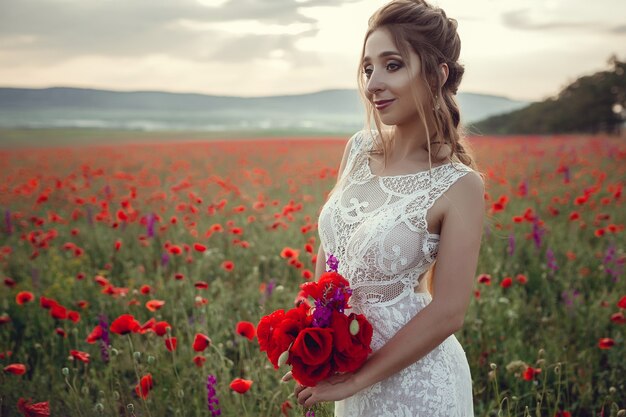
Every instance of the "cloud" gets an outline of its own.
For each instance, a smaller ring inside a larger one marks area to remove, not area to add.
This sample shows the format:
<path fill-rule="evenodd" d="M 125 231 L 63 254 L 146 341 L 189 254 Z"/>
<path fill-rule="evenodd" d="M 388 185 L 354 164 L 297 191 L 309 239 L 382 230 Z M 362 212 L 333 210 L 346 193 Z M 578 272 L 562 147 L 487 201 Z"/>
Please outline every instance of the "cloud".
<path fill-rule="evenodd" d="M 91 0 L 6 0 L 0 2 L 0 52 L 8 53 L 21 59 L 29 59 L 39 63 L 64 60 L 86 55 L 132 57 L 162 54 L 179 58 L 202 61 L 208 59 L 243 60 L 247 58 L 267 58 L 280 51 L 286 57 L 299 57 L 295 43 L 301 38 L 315 35 L 317 21 L 301 12 L 307 8 L 318 6 L 336 6 L 356 0 L 311 0 L 305 1 L 283 0 L 230 0 L 218 6 L 209 6 L 193 0 L 111 0 L 107 1 Z M 263 35 L 257 38 L 257 43 L 249 34 L 239 35 L 210 28 L 212 23 L 251 21 L 269 25 L 284 25 L 303 24 L 305 29 L 297 33 Z M 206 26 L 201 31 L 182 23 L 186 21 Z"/>
<path fill-rule="evenodd" d="M 512 29 L 529 30 L 543 30 L 566 29 L 591 29 L 599 27 L 597 23 L 589 22 L 576 22 L 556 21 L 538 22 L 533 20 L 530 15 L 530 9 L 522 9 L 502 13 L 502 21 L 505 26 Z"/>

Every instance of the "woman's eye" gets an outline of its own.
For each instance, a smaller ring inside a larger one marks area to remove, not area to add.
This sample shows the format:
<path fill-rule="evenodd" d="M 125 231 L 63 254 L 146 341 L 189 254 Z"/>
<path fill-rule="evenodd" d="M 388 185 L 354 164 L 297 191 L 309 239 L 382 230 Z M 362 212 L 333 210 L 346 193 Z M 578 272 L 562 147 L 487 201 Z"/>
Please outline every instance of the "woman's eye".
<path fill-rule="evenodd" d="M 389 70 L 394 71 L 400 68 L 401 68 L 401 64 L 392 62 L 387 64 L 386 69 Z"/>
<path fill-rule="evenodd" d="M 365 67 L 367 68 L 363 68 L 363 73 L 368 79 L 371 75 L 372 71 L 371 67 Z"/>

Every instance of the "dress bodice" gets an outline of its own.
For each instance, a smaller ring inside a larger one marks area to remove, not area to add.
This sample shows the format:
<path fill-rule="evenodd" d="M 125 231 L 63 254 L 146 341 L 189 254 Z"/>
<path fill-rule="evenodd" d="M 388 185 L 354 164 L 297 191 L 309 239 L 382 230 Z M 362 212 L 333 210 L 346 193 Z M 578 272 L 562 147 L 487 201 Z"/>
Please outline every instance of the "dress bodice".
<path fill-rule="evenodd" d="M 327 256 L 331 252 L 339 261 L 339 272 L 349 280 L 353 293 L 350 301 L 353 306 L 386 306 L 391 305 L 413 292 L 419 283 L 418 279 L 436 259 L 440 235 L 428 233 L 427 213 L 437 199 L 456 181 L 473 169 L 461 163 L 450 163 L 438 166 L 429 171 L 421 171 L 414 174 L 390 176 L 376 176 L 370 170 L 368 151 L 372 149 L 374 132 L 361 131 L 354 134 L 348 159 L 338 187 L 321 209 L 318 226 L 320 239 Z"/>

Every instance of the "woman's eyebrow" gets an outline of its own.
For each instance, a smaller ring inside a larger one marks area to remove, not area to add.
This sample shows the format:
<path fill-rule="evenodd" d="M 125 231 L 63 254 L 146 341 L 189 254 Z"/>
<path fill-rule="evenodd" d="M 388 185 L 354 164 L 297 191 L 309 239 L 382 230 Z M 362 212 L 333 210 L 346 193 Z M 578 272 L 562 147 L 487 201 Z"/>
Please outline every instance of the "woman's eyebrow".
<path fill-rule="evenodd" d="M 379 54 L 379 58 L 393 55 L 401 56 L 401 54 L 399 52 L 395 51 L 384 51 Z M 369 61 L 372 59 L 368 56 L 365 56 L 363 59 L 364 63 L 365 61 Z"/>

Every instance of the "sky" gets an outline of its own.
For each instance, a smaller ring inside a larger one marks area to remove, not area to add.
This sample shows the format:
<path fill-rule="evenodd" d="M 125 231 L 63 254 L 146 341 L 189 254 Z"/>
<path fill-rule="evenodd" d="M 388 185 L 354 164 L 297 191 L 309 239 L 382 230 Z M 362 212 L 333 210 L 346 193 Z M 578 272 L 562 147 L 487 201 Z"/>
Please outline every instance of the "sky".
<path fill-rule="evenodd" d="M 359 56 L 369 16 L 387 1 L 376 0 L 0 0 L 0 87 L 40 88 L 58 86 L 107 89 L 122 91 L 162 91 L 200 93 L 229 96 L 262 96 L 306 93 L 335 88 L 355 88 Z M 622 60 L 626 59 L 626 0 L 432 0 L 431 4 L 442 8 L 449 17 L 456 19 L 462 44 L 460 62 L 466 69 L 459 91 L 499 95 L 514 99 L 536 101 L 555 95 L 560 89 L 580 76 L 608 68 L 608 57 L 614 53 Z"/>

